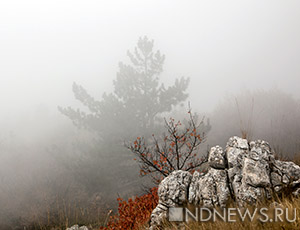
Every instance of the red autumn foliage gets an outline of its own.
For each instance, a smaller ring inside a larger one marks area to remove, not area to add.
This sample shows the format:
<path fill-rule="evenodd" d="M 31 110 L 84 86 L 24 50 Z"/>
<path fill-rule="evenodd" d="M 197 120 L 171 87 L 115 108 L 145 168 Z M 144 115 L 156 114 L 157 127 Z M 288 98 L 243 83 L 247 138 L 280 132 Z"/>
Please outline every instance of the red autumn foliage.
<path fill-rule="evenodd" d="M 137 229 L 147 222 L 149 219 L 152 211 L 156 206 L 158 202 L 157 187 L 153 187 L 155 188 L 150 189 L 149 193 L 133 199 L 128 199 L 128 201 L 123 200 L 122 198 L 118 198 L 118 214 L 110 217 L 109 221 L 106 227 L 101 227 L 100 230 L 113 230 L 120 229 L 124 230 L 129 229 Z"/>
<path fill-rule="evenodd" d="M 207 154 L 201 157 L 198 150 L 200 145 L 206 138 L 206 132 L 210 130 L 210 126 L 205 124 L 203 119 L 198 123 L 196 117 L 192 115 L 191 110 L 189 110 L 189 119 L 184 124 L 179 121 L 175 121 L 172 117 L 169 121 L 165 120 L 166 134 L 158 138 L 154 134 L 152 138 L 138 137 L 133 143 L 129 143 L 127 146 L 137 157 L 133 159 L 138 161 L 140 166 L 140 176 L 151 175 L 154 181 L 157 185 L 161 180 L 175 170 L 181 170 L 190 171 L 192 174 L 195 170 L 199 170 L 200 166 L 207 161 Z"/>

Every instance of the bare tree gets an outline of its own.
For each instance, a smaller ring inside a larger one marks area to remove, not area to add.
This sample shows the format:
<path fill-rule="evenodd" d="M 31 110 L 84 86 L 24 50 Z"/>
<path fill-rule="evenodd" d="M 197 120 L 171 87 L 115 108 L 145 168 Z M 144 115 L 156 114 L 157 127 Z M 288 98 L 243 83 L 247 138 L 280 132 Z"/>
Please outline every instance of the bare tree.
<path fill-rule="evenodd" d="M 197 117 L 192 115 L 191 110 L 189 110 L 189 119 L 183 124 L 179 121 L 177 122 L 171 117 L 168 122 L 165 118 L 165 127 L 168 134 L 163 134 L 162 138 L 157 139 L 155 135 L 153 135 L 149 142 L 143 137 L 138 137 L 133 143 L 126 145 L 136 156 L 135 160 L 137 160 L 140 164 L 140 174 L 143 176 L 151 174 L 155 181 L 160 178 L 168 176 L 173 170 L 183 170 L 192 172 L 198 169 L 203 163 L 207 161 L 207 155 L 200 158 L 198 148 L 200 144 L 204 142 L 207 133 L 210 129 L 209 122 L 205 124 L 204 118 L 199 122 L 197 122 Z"/>

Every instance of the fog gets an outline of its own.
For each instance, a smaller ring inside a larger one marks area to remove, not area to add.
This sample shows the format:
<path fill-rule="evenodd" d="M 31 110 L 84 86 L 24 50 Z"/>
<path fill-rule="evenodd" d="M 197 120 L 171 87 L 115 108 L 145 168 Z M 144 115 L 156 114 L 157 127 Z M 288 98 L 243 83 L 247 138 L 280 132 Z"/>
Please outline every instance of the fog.
<path fill-rule="evenodd" d="M 105 172 L 105 153 L 99 162 L 78 160 L 76 156 L 99 151 L 87 144 L 94 141 L 95 136 L 86 130 L 76 128 L 69 119 L 58 110 L 58 106 L 85 109 L 81 102 L 76 100 L 72 91 L 72 86 L 74 82 L 86 89 L 89 94 L 97 100 L 101 100 L 103 93 L 110 93 L 114 91 L 113 82 L 119 69 L 119 62 L 129 63 L 127 51 L 133 51 L 139 38 L 146 36 L 154 41 L 154 50 L 158 50 L 167 57 L 159 80 L 167 86 L 172 85 L 177 77 L 190 77 L 190 82 L 186 92 L 190 95 L 183 103 L 183 107 L 176 107 L 172 114 L 185 113 L 189 101 L 193 110 L 211 119 L 212 131 L 207 144 L 224 144 L 230 135 L 241 135 L 241 120 L 246 121 L 253 118 L 252 137 L 266 139 L 278 147 L 280 154 L 294 155 L 298 150 L 300 133 L 296 129 L 299 123 L 300 75 L 300 1 L 200 1 L 154 0 L 148 1 L 132 0 L 90 1 L 72 0 L 32 1 L 0 1 L 0 162 L 1 174 L 0 187 L 3 205 L 0 209 L 0 224 L 10 212 L 23 221 L 8 223 L 23 226 L 34 221 L 32 212 L 25 214 L 18 211 L 21 206 L 27 209 L 40 207 L 38 190 L 51 200 L 47 188 L 57 191 L 67 191 L 58 179 L 69 181 L 72 188 L 79 186 L 72 179 L 90 177 L 90 172 L 79 173 L 68 169 L 76 167 L 85 167 L 91 170 L 102 168 L 95 174 L 90 186 Z M 122 187 L 110 187 L 109 182 L 102 178 L 103 184 L 86 190 L 76 189 L 86 195 L 72 195 L 71 203 L 75 199 L 84 202 L 94 194 L 101 193 L 101 188 L 113 189 L 111 200 L 118 195 L 131 196 L 142 191 L 136 188 L 122 191 Z M 246 115 L 254 97 L 253 117 L 237 115 L 236 103 Z M 284 126 L 286 131 L 271 135 L 271 128 L 278 130 Z M 128 174 L 128 184 L 137 173 L 133 169 Z M 12 190 L 20 192 L 16 195 L 20 200 L 13 199 Z M 264 124 L 269 120 L 273 120 L 272 127 Z M 31 202 L 25 194 L 33 196 Z M 286 140 L 287 134 L 294 137 Z M 280 125 L 273 124 L 280 120 Z"/>
<path fill-rule="evenodd" d="M 189 4 L 179 1 L 108 1 L 104 2 L 94 1 L 33 1 L 3 1 L 0 8 L 1 32 L 0 44 L 1 48 L 1 85 L 1 107 L 5 114 L 9 113 L 8 109 L 18 109 L 43 104 L 54 112 L 57 105 L 74 103 L 73 96 L 70 90 L 72 82 L 77 82 L 83 85 L 96 97 L 100 98 L 104 91 L 110 91 L 119 61 L 124 61 L 127 50 L 133 48 L 139 36 L 146 35 L 155 40 L 155 45 L 167 56 L 163 78 L 166 82 L 177 76 L 189 76 L 192 82 L 189 88 L 190 99 L 195 105 L 210 109 L 226 93 L 240 90 L 240 88 L 262 88 L 279 87 L 288 92 L 299 95 L 298 86 L 300 82 L 298 74 L 300 69 L 298 62 L 300 46 L 299 41 L 299 1 L 285 1 L 246 2 L 232 1 L 189 1 Z"/>

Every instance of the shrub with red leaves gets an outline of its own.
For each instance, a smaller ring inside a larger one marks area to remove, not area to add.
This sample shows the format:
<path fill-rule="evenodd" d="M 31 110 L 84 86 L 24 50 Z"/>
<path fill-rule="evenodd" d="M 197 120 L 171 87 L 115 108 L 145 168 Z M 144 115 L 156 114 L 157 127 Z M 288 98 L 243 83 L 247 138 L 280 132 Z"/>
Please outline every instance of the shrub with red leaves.
<path fill-rule="evenodd" d="M 118 210 L 118 214 L 114 216 L 111 216 L 109 221 L 106 227 L 100 227 L 101 230 L 130 229 L 137 229 L 147 222 L 149 219 L 152 211 L 156 206 L 158 202 L 157 187 L 153 187 L 155 188 L 150 189 L 149 193 L 133 199 L 130 198 L 127 202 L 121 198 L 118 198 L 119 205 Z"/>
<path fill-rule="evenodd" d="M 210 123 L 205 123 L 204 118 L 198 122 L 196 115 L 192 115 L 191 110 L 188 111 L 189 119 L 182 123 L 172 118 L 168 122 L 165 118 L 165 125 L 166 131 L 162 136 L 158 138 L 153 134 L 152 139 L 148 137 L 137 137 L 135 141 L 126 144 L 127 148 L 137 156 L 133 160 L 137 160 L 141 168 L 140 173 L 141 176 L 151 175 L 155 183 L 157 184 L 165 177 L 166 177 L 175 170 L 181 170 L 188 171 L 192 173 L 196 170 L 199 170 L 201 165 L 207 162 L 208 157 L 207 155 L 200 157 L 199 146 L 206 138 L 207 133 L 210 129 Z"/>

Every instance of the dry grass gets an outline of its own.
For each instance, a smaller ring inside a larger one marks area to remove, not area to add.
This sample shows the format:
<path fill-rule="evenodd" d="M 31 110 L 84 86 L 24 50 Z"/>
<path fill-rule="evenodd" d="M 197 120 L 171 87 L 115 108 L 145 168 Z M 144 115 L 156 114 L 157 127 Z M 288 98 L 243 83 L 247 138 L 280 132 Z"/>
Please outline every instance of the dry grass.
<path fill-rule="evenodd" d="M 64 230 L 69 227 L 75 224 L 81 225 L 85 225 L 89 227 L 89 229 L 99 229 L 100 225 L 101 227 L 105 221 L 105 218 L 107 218 L 107 213 L 103 206 L 94 207 L 90 204 L 89 206 L 78 203 L 72 202 L 68 202 L 64 200 L 57 200 L 49 207 L 44 207 L 47 208 L 47 212 L 39 213 L 38 211 L 33 214 L 31 221 L 27 221 L 28 223 L 24 225 L 26 229 L 39 230 L 49 230 L 47 229 L 56 230 Z"/>

